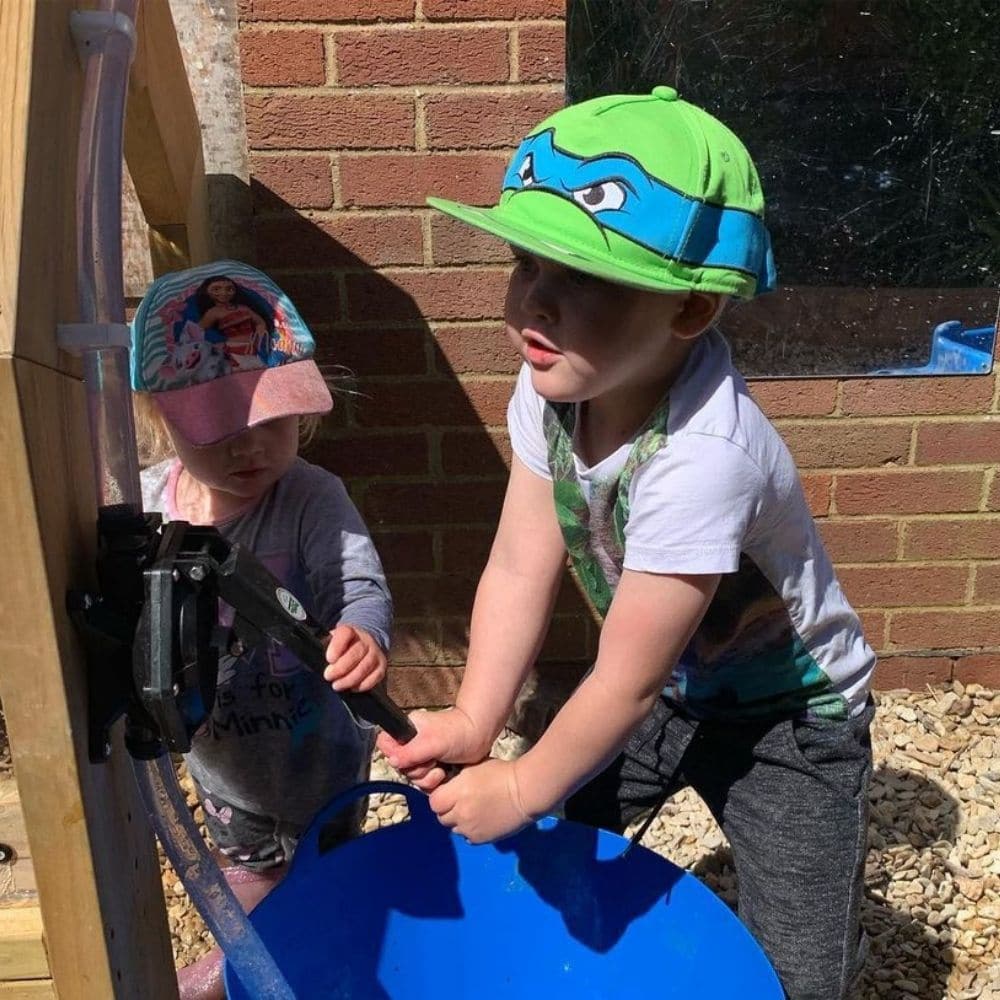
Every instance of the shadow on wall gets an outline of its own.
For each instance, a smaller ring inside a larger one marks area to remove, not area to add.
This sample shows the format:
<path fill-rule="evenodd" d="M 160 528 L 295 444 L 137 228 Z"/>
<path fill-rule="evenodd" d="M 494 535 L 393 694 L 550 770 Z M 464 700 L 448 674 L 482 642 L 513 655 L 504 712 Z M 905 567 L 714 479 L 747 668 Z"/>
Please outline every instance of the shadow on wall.
<path fill-rule="evenodd" d="M 386 568 L 397 611 L 390 690 L 403 706 L 449 704 L 466 651 L 468 621 L 478 579 L 487 557 L 502 504 L 509 452 L 505 412 L 518 362 L 502 333 L 501 315 L 506 276 L 503 266 L 425 267 L 421 217 L 415 212 L 377 215 L 347 212 L 311 220 L 255 180 L 252 186 L 255 260 L 290 296 L 316 336 L 318 363 L 349 370 L 335 405 L 305 457 L 343 477 L 374 538 Z M 587 604 L 567 575 L 542 657 L 543 673 L 578 679 L 596 650 L 596 630 Z"/>

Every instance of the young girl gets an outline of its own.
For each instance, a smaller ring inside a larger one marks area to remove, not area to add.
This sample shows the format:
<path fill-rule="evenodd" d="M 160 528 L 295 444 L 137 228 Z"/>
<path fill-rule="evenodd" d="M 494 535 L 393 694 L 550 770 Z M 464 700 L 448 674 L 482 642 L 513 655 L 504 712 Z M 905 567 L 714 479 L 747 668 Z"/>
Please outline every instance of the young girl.
<path fill-rule="evenodd" d="M 210 717 L 195 736 L 187 761 L 213 842 L 225 860 L 225 873 L 242 904 L 249 910 L 281 879 L 302 830 L 332 796 L 368 777 L 372 731 L 359 729 L 334 691 L 367 690 L 385 678 L 392 607 L 380 562 L 369 535 L 338 477 L 297 457 L 299 442 L 332 407 L 331 395 L 313 359 L 313 338 L 292 305 L 266 276 L 242 264 L 226 261 L 163 277 L 153 284 L 140 305 L 133 324 L 132 376 L 140 452 L 144 509 L 195 524 L 217 526 L 227 540 L 245 545 L 297 596 L 316 619 L 332 627 L 327 670 L 321 679 L 278 645 L 220 657 L 216 699 Z M 218 274 L 223 269 L 275 304 L 285 329 L 275 331 L 289 351 L 273 353 L 278 363 L 220 373 L 199 381 L 190 369 L 163 363 L 171 355 L 176 313 L 205 275 Z M 221 956 L 217 949 L 178 974 L 181 999 L 222 998 Z M 357 829 L 363 809 L 343 818 L 339 836 L 348 837 Z"/>

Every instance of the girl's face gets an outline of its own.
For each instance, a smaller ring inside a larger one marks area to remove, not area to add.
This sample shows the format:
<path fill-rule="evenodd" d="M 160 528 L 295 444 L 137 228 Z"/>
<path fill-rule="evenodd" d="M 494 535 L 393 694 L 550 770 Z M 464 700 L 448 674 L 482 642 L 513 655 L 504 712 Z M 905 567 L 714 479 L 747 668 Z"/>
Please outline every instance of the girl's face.
<path fill-rule="evenodd" d="M 235 297 L 236 291 L 235 285 L 230 281 L 225 279 L 222 279 L 211 282 L 206 288 L 206 292 L 212 300 L 218 304 L 226 304 L 232 302 Z"/>
<path fill-rule="evenodd" d="M 189 475 L 210 490 L 246 501 L 252 501 L 264 495 L 288 470 L 298 454 L 299 416 L 288 416 L 249 428 L 233 437 L 214 444 L 200 447 L 192 445 L 168 426 L 177 455 Z"/>
<path fill-rule="evenodd" d="M 509 283 L 505 304 L 506 335 L 531 368 L 534 388 L 549 401 L 582 402 L 622 391 L 645 390 L 668 377 L 676 367 L 680 342 L 671 336 L 673 322 L 683 304 L 684 296 L 647 291 L 614 284 L 516 249 L 516 262 Z"/>

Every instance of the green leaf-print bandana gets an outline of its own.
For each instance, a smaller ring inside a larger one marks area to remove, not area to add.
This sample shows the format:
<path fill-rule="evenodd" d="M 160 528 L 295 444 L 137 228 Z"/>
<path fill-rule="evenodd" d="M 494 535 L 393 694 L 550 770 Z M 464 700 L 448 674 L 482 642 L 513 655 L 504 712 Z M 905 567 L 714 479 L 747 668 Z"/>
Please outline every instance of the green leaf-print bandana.
<path fill-rule="evenodd" d="M 630 486 L 635 472 L 666 444 L 670 396 L 666 396 L 640 431 L 630 451 L 614 489 L 615 500 L 611 518 L 603 523 L 602 537 L 596 538 L 587 501 L 577 473 L 573 455 L 573 436 L 575 417 L 575 403 L 546 403 L 543 422 L 557 518 L 577 576 L 589 599 L 602 619 L 607 615 L 623 567 L 625 543 L 625 528 L 628 519 Z M 597 555 L 595 542 L 607 553 L 616 571 L 614 578 L 610 581 Z"/>

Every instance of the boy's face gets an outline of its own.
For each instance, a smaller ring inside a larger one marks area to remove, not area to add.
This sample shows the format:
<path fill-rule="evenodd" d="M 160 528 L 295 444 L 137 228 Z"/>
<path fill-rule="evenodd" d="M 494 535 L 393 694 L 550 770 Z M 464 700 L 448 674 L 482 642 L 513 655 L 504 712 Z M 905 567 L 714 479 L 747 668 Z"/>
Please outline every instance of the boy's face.
<path fill-rule="evenodd" d="M 672 335 L 674 322 L 684 307 L 685 296 L 641 290 L 608 282 L 515 248 L 515 266 L 510 279 L 505 304 L 506 333 L 520 355 L 531 365 L 533 387 L 546 399 L 559 402 L 583 402 L 617 390 L 646 389 L 667 378 L 676 370 L 679 353 L 687 350 L 685 343 Z"/>
<path fill-rule="evenodd" d="M 298 449 L 299 416 L 288 416 L 263 423 L 215 444 L 198 447 L 187 442 L 169 423 L 168 428 L 178 457 L 186 470 L 197 481 L 213 490 L 247 501 L 260 497 L 283 476 L 294 462 Z"/>

